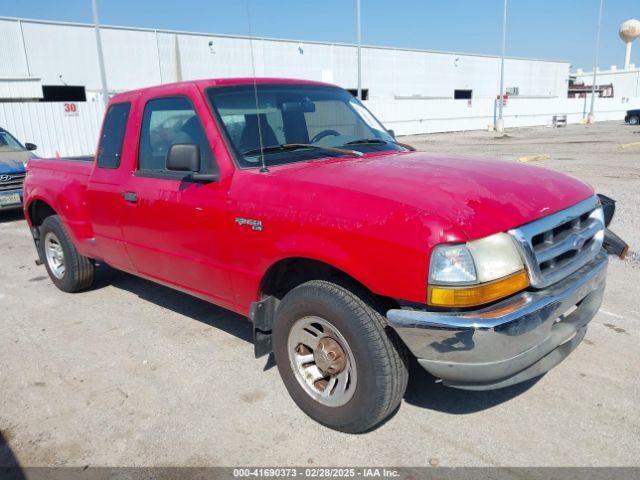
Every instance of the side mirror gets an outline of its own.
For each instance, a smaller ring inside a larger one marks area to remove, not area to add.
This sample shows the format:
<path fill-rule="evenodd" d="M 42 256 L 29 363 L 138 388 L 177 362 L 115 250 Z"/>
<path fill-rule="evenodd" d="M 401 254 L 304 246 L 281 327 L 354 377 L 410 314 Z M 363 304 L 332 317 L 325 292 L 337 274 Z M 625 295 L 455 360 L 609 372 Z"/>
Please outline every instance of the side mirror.
<path fill-rule="evenodd" d="M 200 168 L 200 154 L 199 147 L 194 144 L 173 144 L 170 148 L 167 154 L 166 161 L 166 166 L 168 170 L 186 172 L 199 172 Z"/>
<path fill-rule="evenodd" d="M 25 143 L 24 147 L 25 145 L 26 150 L 31 151 L 33 151 L 37 149 L 38 148 L 37 145 L 36 145 L 32 143 Z"/>
<path fill-rule="evenodd" d="M 166 163 L 166 169 L 173 171 L 192 173 L 189 177 L 191 180 L 205 182 L 213 182 L 218 181 L 219 177 L 218 173 L 200 173 L 201 166 L 200 151 L 198 145 L 192 144 L 173 144 L 170 148 L 167 154 Z"/>
<path fill-rule="evenodd" d="M 395 133 L 393 129 L 388 129 L 387 132 L 391 137 L 395 139 L 396 138 Z"/>

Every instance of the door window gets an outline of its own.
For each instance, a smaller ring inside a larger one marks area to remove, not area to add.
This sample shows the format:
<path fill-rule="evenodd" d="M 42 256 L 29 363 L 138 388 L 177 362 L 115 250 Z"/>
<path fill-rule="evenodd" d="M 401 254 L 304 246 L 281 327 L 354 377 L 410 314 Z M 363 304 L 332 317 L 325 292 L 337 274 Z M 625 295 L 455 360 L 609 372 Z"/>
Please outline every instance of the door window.
<path fill-rule="evenodd" d="M 146 105 L 144 111 L 140 138 L 139 159 L 139 170 L 146 171 L 166 171 L 166 156 L 171 146 L 177 144 L 196 144 L 200 150 L 201 164 L 204 168 L 211 166 L 213 155 L 200 120 L 191 102 L 186 97 L 168 97 L 150 100 Z"/>

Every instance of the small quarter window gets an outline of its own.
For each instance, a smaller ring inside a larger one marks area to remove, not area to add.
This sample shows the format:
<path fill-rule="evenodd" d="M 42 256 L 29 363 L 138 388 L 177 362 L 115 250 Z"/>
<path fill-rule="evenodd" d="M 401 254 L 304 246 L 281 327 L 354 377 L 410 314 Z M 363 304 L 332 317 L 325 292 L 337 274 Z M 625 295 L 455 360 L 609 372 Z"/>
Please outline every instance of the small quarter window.
<path fill-rule="evenodd" d="M 115 169 L 119 167 L 123 142 L 130 108 L 130 103 L 121 103 L 111 105 L 108 110 L 105 119 L 98 153 L 97 164 L 99 168 L 108 168 Z"/>

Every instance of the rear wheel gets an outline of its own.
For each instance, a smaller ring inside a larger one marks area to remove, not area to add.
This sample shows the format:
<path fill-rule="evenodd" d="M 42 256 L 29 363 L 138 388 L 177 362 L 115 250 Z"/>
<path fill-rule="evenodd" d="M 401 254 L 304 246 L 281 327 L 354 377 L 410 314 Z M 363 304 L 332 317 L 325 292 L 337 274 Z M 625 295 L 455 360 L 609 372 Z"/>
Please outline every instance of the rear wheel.
<path fill-rule="evenodd" d="M 636 125 L 640 124 L 640 116 L 632 116 L 631 118 L 630 116 L 629 123 L 632 125 Z"/>
<path fill-rule="evenodd" d="M 317 280 L 302 284 L 287 294 L 279 305 L 274 325 L 274 353 L 280 374 L 291 397 L 302 410 L 315 420 L 331 428 L 350 433 L 360 433 L 375 427 L 396 410 L 405 392 L 408 378 L 406 349 L 392 330 L 387 329 L 385 318 L 375 307 L 375 300 L 362 291 L 355 292 L 336 284 Z"/>
<path fill-rule="evenodd" d="M 41 257 L 44 261 L 48 273 L 52 281 L 60 290 L 72 293 L 87 288 L 93 283 L 94 265 L 90 259 L 79 254 L 74 245 L 66 229 L 57 215 L 51 215 L 44 220 L 40 228 L 40 241 Z"/>

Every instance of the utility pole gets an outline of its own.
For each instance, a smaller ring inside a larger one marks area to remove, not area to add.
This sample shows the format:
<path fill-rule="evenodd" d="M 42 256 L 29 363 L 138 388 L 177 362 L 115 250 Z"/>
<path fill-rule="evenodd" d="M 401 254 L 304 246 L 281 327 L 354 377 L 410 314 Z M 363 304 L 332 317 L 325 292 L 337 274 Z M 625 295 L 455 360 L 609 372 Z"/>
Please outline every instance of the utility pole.
<path fill-rule="evenodd" d="M 97 0 L 92 0 L 93 17 L 94 21 L 94 27 L 99 66 L 101 80 L 102 94 L 104 105 L 106 106 L 109 100 L 108 91 L 104 61 L 101 38 L 99 25 L 99 21 L 97 4 Z"/>
<path fill-rule="evenodd" d="M 587 119 L 588 123 L 593 123 L 594 119 L 594 109 L 596 89 L 597 73 L 598 66 L 599 60 L 599 48 L 601 32 L 601 25 L 602 21 L 604 0 L 600 0 L 600 4 L 598 20 L 597 32 L 595 49 L 594 56 L 593 76 L 592 81 L 591 102 L 590 107 L 590 111 Z"/>
<path fill-rule="evenodd" d="M 501 56 L 500 79 L 498 111 L 498 118 L 494 127 L 497 132 L 504 132 L 503 108 L 504 106 L 504 69 L 506 50 L 506 41 L 507 37 L 506 33 L 507 23 L 508 0 L 504 0 L 502 30 L 502 51 Z"/>
<path fill-rule="evenodd" d="M 360 0 L 356 0 L 356 17 L 357 39 L 357 95 L 358 99 L 362 100 L 362 81 L 361 74 L 362 76 L 361 67 L 362 66 L 361 59 L 361 7 Z"/>

